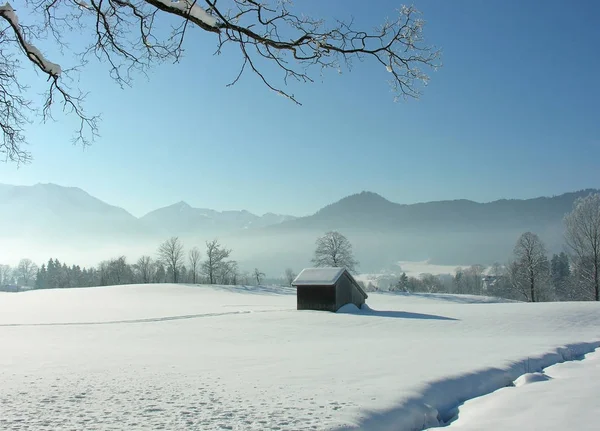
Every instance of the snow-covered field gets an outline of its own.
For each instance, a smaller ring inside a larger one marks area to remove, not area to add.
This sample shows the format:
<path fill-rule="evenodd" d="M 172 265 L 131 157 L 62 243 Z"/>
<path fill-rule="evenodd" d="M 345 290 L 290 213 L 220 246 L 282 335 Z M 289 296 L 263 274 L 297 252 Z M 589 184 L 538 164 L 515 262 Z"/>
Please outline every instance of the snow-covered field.
<path fill-rule="evenodd" d="M 506 386 L 523 374 L 588 353 L 600 344 L 600 306 L 595 303 L 496 303 L 488 298 L 441 295 L 410 295 L 370 294 L 367 302 L 371 310 L 337 313 L 296 311 L 293 289 L 158 285 L 0 293 L 0 430 L 56 430 L 60 429 L 95 430 L 338 430 L 361 429 L 377 431 L 423 429 L 450 420 L 462 402 Z M 474 404 L 503 393 L 499 391 L 463 405 L 451 427 L 469 426 L 473 429 L 488 429 L 472 422 L 484 420 L 472 412 L 482 410 Z M 506 397 L 527 397 L 526 386 L 506 389 Z M 532 384 L 531 388 L 560 383 L 558 379 Z M 519 402 L 506 400 L 501 406 L 517 406 Z M 567 397 L 558 385 L 556 397 Z M 485 407 L 487 419 L 495 405 Z"/>

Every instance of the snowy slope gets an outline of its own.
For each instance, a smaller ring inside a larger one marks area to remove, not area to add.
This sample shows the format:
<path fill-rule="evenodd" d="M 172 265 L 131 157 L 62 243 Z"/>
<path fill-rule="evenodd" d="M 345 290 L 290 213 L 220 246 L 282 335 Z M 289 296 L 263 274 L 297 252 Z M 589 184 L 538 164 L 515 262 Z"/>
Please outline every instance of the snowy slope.
<path fill-rule="evenodd" d="M 369 310 L 338 314 L 295 310 L 295 297 L 291 289 L 150 285 L 0 294 L 0 373 L 1 429 L 93 429 L 310 430 L 366 429 L 375 431 L 420 429 L 434 425 L 464 400 L 496 390 L 537 365 L 546 366 L 592 350 L 598 344 L 579 344 L 572 349 L 559 349 L 568 344 L 600 341 L 600 307 L 591 303 L 473 303 L 462 297 L 369 294 Z"/>

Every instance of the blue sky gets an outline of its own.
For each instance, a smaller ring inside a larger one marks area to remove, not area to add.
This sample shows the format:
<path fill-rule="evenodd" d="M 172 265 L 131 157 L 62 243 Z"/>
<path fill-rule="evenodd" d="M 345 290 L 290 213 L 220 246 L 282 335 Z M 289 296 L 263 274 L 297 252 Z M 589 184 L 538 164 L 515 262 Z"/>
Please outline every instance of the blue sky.
<path fill-rule="evenodd" d="M 443 67 L 434 73 L 421 99 L 394 103 L 385 69 L 371 62 L 356 63 L 351 72 L 327 73 L 323 81 L 291 88 L 304 105 L 300 107 L 270 92 L 251 74 L 244 75 L 237 85 L 226 89 L 226 84 L 235 77 L 241 60 L 233 48 L 220 56 L 213 56 L 215 38 L 198 30 L 189 34 L 183 63 L 162 65 L 151 72 L 148 79 L 139 76 L 132 88 L 122 90 L 109 79 L 106 67 L 90 65 L 81 76 L 81 87 L 89 92 L 85 107 L 91 112 L 102 114 L 101 137 L 86 151 L 69 143 L 74 119 L 41 125 L 36 121 L 28 130 L 34 162 L 21 166 L 0 164 L 0 182 L 12 184 L 47 182 L 80 187 L 102 200 L 122 207 L 136 215 L 182 200 L 194 206 L 218 209 L 246 209 L 260 214 L 268 211 L 306 215 L 333 201 L 361 190 L 374 191 L 395 202 L 408 203 L 433 200 L 465 198 L 480 201 L 550 195 L 600 185 L 597 168 L 600 157 L 600 85 L 599 26 L 600 3 L 593 1 L 468 1 L 446 2 L 429 0 L 414 3 L 424 13 L 426 41 L 443 49 Z M 359 0 L 304 1 L 308 12 L 321 14 L 326 18 L 355 16 L 358 23 L 369 28 L 393 13 L 399 2 L 384 0 L 370 3 L 368 9 Z"/>

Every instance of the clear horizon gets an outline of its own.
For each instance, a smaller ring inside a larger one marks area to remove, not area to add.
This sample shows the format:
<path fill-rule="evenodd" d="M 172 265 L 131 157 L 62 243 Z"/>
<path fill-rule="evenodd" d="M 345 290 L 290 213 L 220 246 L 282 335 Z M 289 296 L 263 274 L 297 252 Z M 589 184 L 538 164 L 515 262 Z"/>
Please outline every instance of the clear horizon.
<path fill-rule="evenodd" d="M 600 82 L 596 77 L 600 59 L 588 53 L 597 51 L 600 34 L 595 18 L 600 12 L 600 3 L 585 0 L 568 9 L 570 21 L 577 23 L 556 37 L 556 30 L 564 23 L 565 3 L 553 0 L 539 4 L 514 1 L 468 2 L 459 7 L 448 3 L 417 1 L 415 6 L 423 12 L 425 41 L 442 49 L 443 67 L 433 73 L 421 99 L 394 103 L 384 68 L 367 62 L 355 64 L 351 72 L 326 73 L 322 83 L 289 86 L 305 106 L 299 107 L 267 90 L 253 74 L 247 74 L 233 87 L 226 87 L 240 67 L 239 57 L 230 51 L 214 57 L 215 39 L 206 33 L 192 32 L 186 42 L 186 55 L 180 64 L 156 66 L 147 79 L 138 76 L 132 88 L 120 89 L 108 76 L 107 66 L 90 63 L 81 75 L 81 87 L 89 93 L 85 107 L 92 113 L 101 113 L 100 138 L 85 151 L 69 144 L 74 121 L 57 114 L 57 121 L 41 125 L 36 119 L 27 128 L 34 160 L 28 165 L 0 164 L 0 183 L 23 185 L 50 183 L 79 187 L 95 197 L 138 216 L 179 201 L 216 210 L 245 209 L 259 215 L 268 212 L 301 216 L 362 190 L 373 191 L 396 203 L 408 203 L 460 199 L 484 202 L 500 199 L 548 196 L 598 186 L 596 163 L 600 156 L 600 111 Z M 394 11 L 398 5 L 392 0 L 378 2 L 367 9 L 356 0 L 303 3 L 308 13 L 328 19 L 355 17 L 359 25 L 369 29 Z M 40 47 L 48 57 L 70 65 L 48 41 Z M 46 84 L 26 67 L 23 72 L 31 74 L 32 91 Z"/>

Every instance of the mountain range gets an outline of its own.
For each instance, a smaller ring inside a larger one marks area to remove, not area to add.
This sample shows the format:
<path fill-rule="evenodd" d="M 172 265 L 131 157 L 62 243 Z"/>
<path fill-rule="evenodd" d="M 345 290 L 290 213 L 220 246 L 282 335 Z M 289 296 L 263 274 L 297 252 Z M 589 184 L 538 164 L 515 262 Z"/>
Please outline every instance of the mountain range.
<path fill-rule="evenodd" d="M 33 186 L 17 186 L 0 184 L 0 223 L 5 226 L 18 226 L 19 230 L 5 233 L 30 236 L 35 235 L 75 235 L 83 237 L 94 236 L 100 233 L 120 233 L 132 236 L 160 234 L 165 235 L 180 235 L 207 230 L 211 233 L 224 233 L 240 229 L 259 228 L 295 219 L 295 217 L 270 213 L 258 216 L 247 211 L 217 211 L 209 209 L 194 208 L 185 202 L 181 202 L 152 211 L 142 217 L 137 218 L 122 208 L 108 204 L 75 187 L 64 187 L 53 184 L 37 184 Z"/>
<path fill-rule="evenodd" d="M 362 192 L 343 198 L 306 217 L 274 214 L 255 215 L 247 211 L 220 211 L 192 207 L 183 201 L 157 209 L 138 219 L 123 209 L 106 203 L 77 188 L 46 184 L 30 186 L 0 185 L 0 243 L 7 245 L 0 248 L 0 262 L 16 256 L 44 260 L 53 255 L 90 265 L 101 259 L 123 254 L 132 259 L 154 253 L 159 242 L 173 235 L 180 236 L 187 245 L 196 244 L 201 248 L 204 241 L 216 237 L 232 249 L 240 263 L 280 272 L 287 266 L 299 269 L 309 264 L 316 238 L 327 230 L 338 229 L 351 240 L 363 270 L 374 270 L 401 260 L 430 260 L 435 263 L 453 265 L 479 263 L 487 264 L 508 259 L 518 235 L 525 231 L 537 232 L 546 243 L 550 252 L 560 251 L 563 243 L 563 217 L 572 210 L 575 199 L 599 190 L 589 189 L 554 196 L 529 199 L 506 199 L 483 203 L 466 200 L 455 200 L 410 204 L 394 203 L 373 192 Z"/>
<path fill-rule="evenodd" d="M 293 216 L 268 213 L 258 216 L 245 210 L 237 211 L 216 211 L 211 209 L 195 208 L 182 201 L 172 205 L 155 210 L 141 217 L 140 221 L 147 227 L 169 234 L 187 234 L 204 230 L 229 232 L 240 229 L 248 229 L 264 227 L 295 219 Z"/>

